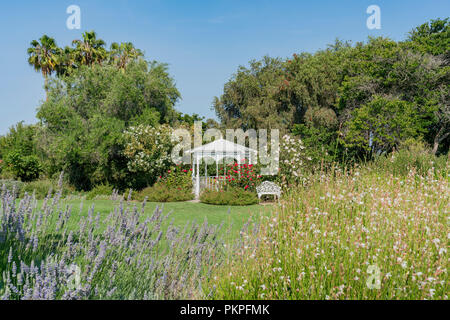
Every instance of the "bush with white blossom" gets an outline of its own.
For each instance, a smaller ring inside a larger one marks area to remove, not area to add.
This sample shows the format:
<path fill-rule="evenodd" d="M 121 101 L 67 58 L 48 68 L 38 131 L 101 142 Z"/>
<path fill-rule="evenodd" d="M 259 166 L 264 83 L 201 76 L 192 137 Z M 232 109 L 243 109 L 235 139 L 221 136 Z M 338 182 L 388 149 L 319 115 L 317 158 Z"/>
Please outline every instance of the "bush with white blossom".
<path fill-rule="evenodd" d="M 172 139 L 172 128 L 167 125 L 161 125 L 157 127 L 154 127 L 146 125 L 140 125 L 136 127 L 131 127 L 126 131 L 124 132 L 126 143 L 124 153 L 128 160 L 128 164 L 127 165 L 130 172 L 143 172 L 148 175 L 153 177 L 157 177 L 164 173 L 173 163 L 171 157 L 171 152 L 174 146 Z"/>
<path fill-rule="evenodd" d="M 306 182 L 305 168 L 310 167 L 312 159 L 306 154 L 303 142 L 299 138 L 288 135 L 284 135 L 280 142 L 279 165 L 279 172 L 278 179 L 282 186 L 286 187 L 297 184 L 302 184 Z"/>

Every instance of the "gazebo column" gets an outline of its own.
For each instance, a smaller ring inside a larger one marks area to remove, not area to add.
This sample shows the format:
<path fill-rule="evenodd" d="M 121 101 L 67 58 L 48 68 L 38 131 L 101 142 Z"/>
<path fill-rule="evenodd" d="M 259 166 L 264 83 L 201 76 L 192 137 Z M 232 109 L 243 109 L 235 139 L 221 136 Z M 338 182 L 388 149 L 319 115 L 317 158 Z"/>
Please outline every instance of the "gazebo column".
<path fill-rule="evenodd" d="M 199 158 L 197 154 L 196 161 L 196 188 L 195 193 L 196 199 L 199 199 L 200 191 L 200 179 L 199 170 L 200 172 L 199 163 Z"/>
<path fill-rule="evenodd" d="M 192 167 L 192 174 L 191 178 L 193 183 L 194 188 L 193 190 L 195 193 L 195 180 L 196 174 L 195 161 L 195 157 L 192 157 L 192 163 L 191 161 Z"/>
<path fill-rule="evenodd" d="M 216 174 L 217 180 L 219 178 L 218 163 L 218 157 L 216 154 L 216 160 L 215 158 L 216 166 Z"/>

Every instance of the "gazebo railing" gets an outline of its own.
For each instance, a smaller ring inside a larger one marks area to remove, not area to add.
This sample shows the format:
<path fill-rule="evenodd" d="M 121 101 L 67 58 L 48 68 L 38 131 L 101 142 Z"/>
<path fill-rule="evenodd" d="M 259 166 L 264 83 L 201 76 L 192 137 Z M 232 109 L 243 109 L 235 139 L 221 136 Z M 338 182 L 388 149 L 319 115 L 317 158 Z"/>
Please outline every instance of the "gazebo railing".
<path fill-rule="evenodd" d="M 221 190 L 224 186 L 226 180 L 225 176 L 200 176 L 200 190 L 208 189 L 213 190 Z M 195 179 L 193 179 L 194 185 L 195 183 Z"/>

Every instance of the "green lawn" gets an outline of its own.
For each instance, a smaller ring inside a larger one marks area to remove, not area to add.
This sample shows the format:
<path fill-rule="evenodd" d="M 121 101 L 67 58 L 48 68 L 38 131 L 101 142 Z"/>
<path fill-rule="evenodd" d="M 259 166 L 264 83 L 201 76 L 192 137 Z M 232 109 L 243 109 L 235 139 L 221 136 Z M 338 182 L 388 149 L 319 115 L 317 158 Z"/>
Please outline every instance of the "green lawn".
<path fill-rule="evenodd" d="M 170 214 L 168 221 L 173 222 L 175 226 L 183 228 L 187 223 L 195 222 L 201 225 L 205 220 L 210 224 L 220 225 L 224 221 L 223 234 L 228 228 L 231 224 L 231 232 L 229 236 L 233 237 L 237 236 L 239 231 L 246 222 L 250 219 L 254 220 L 262 215 L 269 214 L 273 208 L 273 205 L 229 206 L 225 206 L 209 205 L 201 203 L 186 202 L 166 203 L 162 204 L 149 202 L 146 205 L 142 220 L 152 215 L 157 206 L 163 207 L 163 211 L 165 215 Z M 119 201 L 103 200 L 63 200 L 63 205 L 68 205 L 72 207 L 72 213 L 68 225 L 69 229 L 75 229 L 82 216 L 86 217 L 90 208 L 94 205 L 94 216 L 100 213 L 100 221 L 103 221 L 115 207 L 119 205 Z M 132 202 L 127 205 L 136 206 L 140 210 L 142 204 L 138 202 Z M 38 201 L 38 208 L 42 207 L 42 201 Z M 82 208 L 80 213 L 80 207 L 82 203 Z"/>

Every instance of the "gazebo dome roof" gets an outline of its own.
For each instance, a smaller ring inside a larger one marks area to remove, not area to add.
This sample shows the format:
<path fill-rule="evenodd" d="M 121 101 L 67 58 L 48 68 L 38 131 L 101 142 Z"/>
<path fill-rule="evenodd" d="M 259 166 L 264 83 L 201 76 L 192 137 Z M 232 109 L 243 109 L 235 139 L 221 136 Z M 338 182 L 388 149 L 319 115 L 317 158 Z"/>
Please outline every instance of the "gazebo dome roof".
<path fill-rule="evenodd" d="M 234 143 L 228 140 L 222 138 L 212 142 L 190 150 L 187 152 L 192 153 L 212 153 L 210 152 L 219 153 L 235 153 L 233 152 L 245 153 L 256 152 L 256 150 L 249 148 L 239 144 Z"/>

